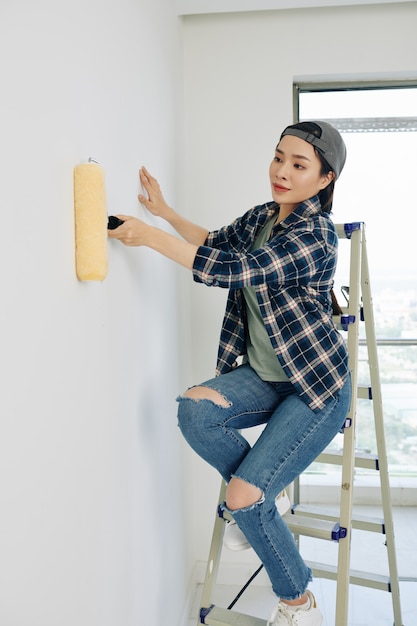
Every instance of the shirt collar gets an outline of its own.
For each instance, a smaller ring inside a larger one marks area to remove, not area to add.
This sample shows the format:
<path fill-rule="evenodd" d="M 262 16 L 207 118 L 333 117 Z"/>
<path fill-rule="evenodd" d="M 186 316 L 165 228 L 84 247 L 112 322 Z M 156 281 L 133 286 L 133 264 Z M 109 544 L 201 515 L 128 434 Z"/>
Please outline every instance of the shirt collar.
<path fill-rule="evenodd" d="M 323 215 L 321 208 L 321 204 L 318 195 L 316 195 L 302 202 L 295 208 L 293 212 L 280 222 L 281 228 L 286 228 L 300 221 L 304 221 L 305 220 L 316 215 Z"/>

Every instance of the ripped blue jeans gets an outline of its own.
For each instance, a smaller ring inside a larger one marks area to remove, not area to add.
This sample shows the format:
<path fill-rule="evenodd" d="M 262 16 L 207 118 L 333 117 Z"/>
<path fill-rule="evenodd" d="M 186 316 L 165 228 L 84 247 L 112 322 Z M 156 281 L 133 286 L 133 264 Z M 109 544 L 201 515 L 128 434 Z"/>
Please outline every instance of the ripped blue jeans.
<path fill-rule="evenodd" d="M 274 593 L 283 599 L 292 600 L 301 596 L 306 590 L 311 577 L 311 571 L 304 562 L 290 531 L 276 509 L 275 500 L 277 495 L 310 465 L 341 429 L 345 421 L 351 402 L 351 382 L 349 377 L 337 396 L 327 403 L 323 410 L 315 413 L 300 399 L 290 382 L 272 383 L 263 381 L 249 365 L 242 365 L 228 373 L 203 383 L 199 386 L 212 388 L 221 394 L 228 406 L 224 406 L 207 399 L 196 400 L 182 396 L 178 398 L 178 423 L 184 437 L 197 454 L 219 471 L 227 483 L 234 476 L 262 490 L 262 498 L 253 505 L 230 512 L 223 504 L 224 509 L 232 514 L 236 522 L 261 560 L 270 578 Z M 241 430 L 265 423 L 263 431 L 252 448 L 242 434 Z"/>

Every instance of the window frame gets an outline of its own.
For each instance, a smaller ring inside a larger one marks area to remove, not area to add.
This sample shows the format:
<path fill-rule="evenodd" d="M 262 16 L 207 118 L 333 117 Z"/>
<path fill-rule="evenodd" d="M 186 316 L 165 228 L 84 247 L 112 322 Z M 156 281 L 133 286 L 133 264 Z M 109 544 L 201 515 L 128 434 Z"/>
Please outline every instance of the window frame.
<path fill-rule="evenodd" d="M 350 91 L 376 90 L 389 89 L 398 89 L 417 88 L 417 78 L 413 79 L 377 80 L 368 80 L 360 81 L 346 80 L 326 81 L 322 79 L 318 80 L 310 80 L 296 79 L 293 84 L 293 123 L 299 122 L 299 103 L 300 93 L 311 92 Z"/>
<path fill-rule="evenodd" d="M 373 90 L 402 89 L 417 88 L 417 79 L 373 80 L 325 80 L 321 78 L 316 80 L 295 79 L 293 83 L 293 123 L 300 122 L 300 94 L 310 92 L 358 91 Z M 410 505 L 417 505 L 417 479 L 411 476 L 402 480 L 395 477 L 390 478 L 393 500 L 393 504 Z M 417 338 L 409 339 L 394 338 L 388 339 L 377 337 L 377 345 L 385 346 L 389 345 L 396 346 L 402 345 L 417 346 Z M 376 492 L 373 497 L 379 500 L 379 481 L 372 480 L 367 484 L 362 486 L 366 492 L 368 498 L 372 499 L 371 493 Z M 314 490 L 317 486 L 313 476 L 307 479 L 307 485 Z M 361 339 L 360 344 L 365 343 Z"/>

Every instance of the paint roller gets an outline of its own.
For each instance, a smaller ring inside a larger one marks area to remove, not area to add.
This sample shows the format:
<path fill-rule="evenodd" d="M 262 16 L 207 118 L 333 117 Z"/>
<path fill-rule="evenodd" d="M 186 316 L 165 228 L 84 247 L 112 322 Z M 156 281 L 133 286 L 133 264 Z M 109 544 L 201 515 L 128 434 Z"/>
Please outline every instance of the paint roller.
<path fill-rule="evenodd" d="M 88 163 L 77 165 L 74 169 L 74 202 L 75 224 L 76 273 L 79 280 L 85 281 L 102 280 L 106 277 L 108 264 L 107 259 L 107 216 L 104 174 L 102 167 L 90 159 Z"/>
<path fill-rule="evenodd" d="M 124 222 L 115 216 L 107 216 L 104 171 L 99 163 L 90 158 L 88 163 L 78 165 L 74 169 L 74 201 L 75 223 L 76 257 L 76 273 L 79 280 L 86 281 L 96 280 L 101 281 L 106 277 L 108 268 L 107 253 L 107 229 L 115 229 Z"/>

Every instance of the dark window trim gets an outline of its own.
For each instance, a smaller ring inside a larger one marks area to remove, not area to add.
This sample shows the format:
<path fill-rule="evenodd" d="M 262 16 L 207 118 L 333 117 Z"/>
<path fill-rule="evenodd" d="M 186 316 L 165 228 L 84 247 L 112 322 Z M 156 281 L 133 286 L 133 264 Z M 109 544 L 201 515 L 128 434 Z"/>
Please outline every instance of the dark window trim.
<path fill-rule="evenodd" d="M 298 80 L 293 83 L 293 113 L 294 123 L 299 122 L 299 93 L 314 92 L 339 91 L 356 91 L 390 89 L 402 89 L 417 88 L 417 78 L 415 79 L 389 80 L 349 81 L 314 81 Z M 414 132 L 417 124 L 417 118 L 366 118 L 361 120 L 361 118 L 330 120 L 338 129 L 347 132 Z M 403 122 L 405 128 L 402 128 L 399 119 Z M 387 121 L 387 120 L 391 120 L 391 129 Z M 338 123 L 345 125 L 339 127 Z M 394 126 L 398 123 L 399 127 Z M 380 123 L 380 127 L 376 126 Z"/>

